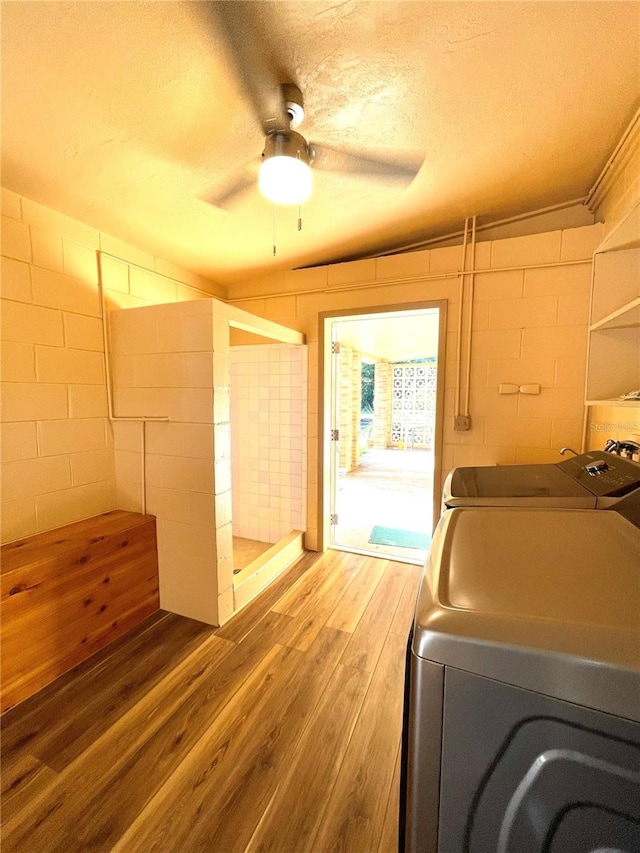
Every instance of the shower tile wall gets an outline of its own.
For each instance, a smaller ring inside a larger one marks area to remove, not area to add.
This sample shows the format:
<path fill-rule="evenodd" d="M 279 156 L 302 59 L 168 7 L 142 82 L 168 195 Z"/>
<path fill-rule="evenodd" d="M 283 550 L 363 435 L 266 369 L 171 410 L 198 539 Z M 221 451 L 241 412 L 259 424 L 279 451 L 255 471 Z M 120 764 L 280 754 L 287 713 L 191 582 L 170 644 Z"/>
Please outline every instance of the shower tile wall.
<path fill-rule="evenodd" d="M 305 346 L 274 344 L 238 346 L 231 347 L 230 373 L 231 377 L 231 406 L 233 534 L 240 537 L 274 543 L 293 530 L 306 530 L 307 424 L 307 351 Z"/>

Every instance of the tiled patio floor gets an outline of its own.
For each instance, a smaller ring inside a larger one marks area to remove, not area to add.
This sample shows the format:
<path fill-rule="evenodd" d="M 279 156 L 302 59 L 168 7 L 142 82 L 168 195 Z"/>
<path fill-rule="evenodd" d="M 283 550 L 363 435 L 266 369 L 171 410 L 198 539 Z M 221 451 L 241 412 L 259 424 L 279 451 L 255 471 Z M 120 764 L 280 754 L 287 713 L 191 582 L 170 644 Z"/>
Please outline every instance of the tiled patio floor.
<path fill-rule="evenodd" d="M 339 521 L 334 544 L 384 556 L 401 557 L 422 564 L 427 557 L 424 550 L 370 544 L 368 540 L 374 525 L 431 534 L 433 496 L 433 453 L 427 450 L 371 449 L 364 452 L 358 468 L 340 477 L 337 499 Z"/>

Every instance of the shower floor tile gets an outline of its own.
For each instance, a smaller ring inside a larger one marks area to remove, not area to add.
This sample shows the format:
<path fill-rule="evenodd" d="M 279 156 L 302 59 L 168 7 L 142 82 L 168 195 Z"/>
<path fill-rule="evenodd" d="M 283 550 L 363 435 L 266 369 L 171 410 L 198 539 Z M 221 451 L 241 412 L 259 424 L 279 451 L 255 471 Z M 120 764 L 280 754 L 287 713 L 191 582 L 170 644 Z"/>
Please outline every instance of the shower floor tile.
<path fill-rule="evenodd" d="M 234 574 L 236 574 L 248 565 L 255 559 L 266 551 L 271 547 L 271 543 L 233 536 L 233 543 Z"/>

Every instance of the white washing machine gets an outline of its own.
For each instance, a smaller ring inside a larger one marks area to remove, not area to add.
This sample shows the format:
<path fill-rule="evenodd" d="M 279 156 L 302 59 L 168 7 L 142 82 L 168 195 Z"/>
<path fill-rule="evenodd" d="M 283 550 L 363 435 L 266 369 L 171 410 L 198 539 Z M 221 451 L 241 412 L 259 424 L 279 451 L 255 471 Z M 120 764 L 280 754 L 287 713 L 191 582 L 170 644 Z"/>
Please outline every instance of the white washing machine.
<path fill-rule="evenodd" d="M 495 466 L 461 467 L 452 470 L 446 479 L 443 491 L 443 509 L 466 506 L 525 506 L 589 508 L 602 508 L 613 505 L 623 497 L 640 487 L 640 464 L 606 451 L 591 451 L 557 463 Z"/>
<path fill-rule="evenodd" d="M 422 582 L 408 648 L 401 792 L 401 850 L 410 853 L 634 853 L 640 852 L 640 494 L 634 493 L 610 511 L 511 507 L 468 507 L 446 511 L 436 530 Z"/>

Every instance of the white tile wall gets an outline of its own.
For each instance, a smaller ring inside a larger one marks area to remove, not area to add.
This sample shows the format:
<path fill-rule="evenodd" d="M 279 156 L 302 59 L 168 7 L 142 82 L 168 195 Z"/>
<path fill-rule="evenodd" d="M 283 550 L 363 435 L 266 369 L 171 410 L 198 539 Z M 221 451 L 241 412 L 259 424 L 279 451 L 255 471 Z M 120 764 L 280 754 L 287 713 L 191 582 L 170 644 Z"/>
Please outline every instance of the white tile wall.
<path fill-rule="evenodd" d="M 231 388 L 231 430 L 233 529 L 234 535 L 274 544 L 294 529 L 306 529 L 307 430 L 307 347 L 283 344 L 232 346 L 230 364 Z"/>

